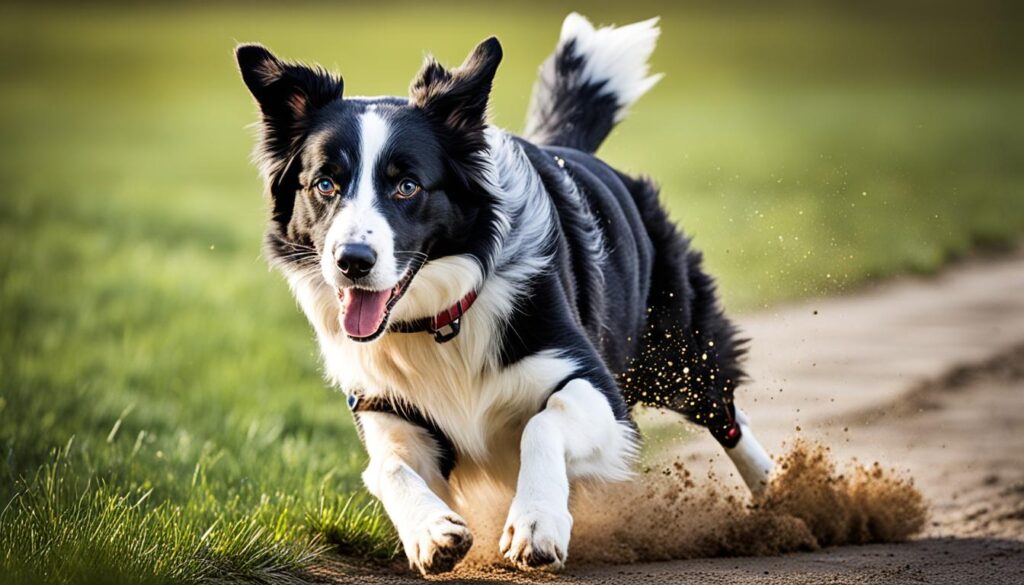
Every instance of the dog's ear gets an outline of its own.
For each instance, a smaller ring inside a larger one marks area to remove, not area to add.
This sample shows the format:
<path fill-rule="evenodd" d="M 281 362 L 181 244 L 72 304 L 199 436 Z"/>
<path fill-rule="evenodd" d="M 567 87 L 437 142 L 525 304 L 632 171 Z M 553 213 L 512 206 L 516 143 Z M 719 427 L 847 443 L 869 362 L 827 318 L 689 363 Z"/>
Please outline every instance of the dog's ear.
<path fill-rule="evenodd" d="M 265 149 L 278 155 L 289 148 L 293 140 L 301 136 L 314 112 L 342 96 L 343 82 L 340 77 L 330 74 L 319 68 L 313 68 L 281 61 L 263 46 L 256 44 L 244 44 L 237 47 L 235 53 L 243 80 L 256 100 L 263 114 Z"/>
<path fill-rule="evenodd" d="M 295 147 L 306 134 L 311 118 L 315 112 L 342 96 L 343 80 L 320 69 L 281 61 L 265 48 L 255 43 L 237 46 L 235 53 L 243 80 L 256 100 L 262 113 L 261 139 L 257 152 L 258 161 L 267 182 L 273 205 L 272 218 L 282 229 L 289 223 L 293 212 L 295 192 L 283 178 L 289 173 Z"/>
<path fill-rule="evenodd" d="M 478 45 L 461 66 L 451 70 L 446 69 L 430 56 L 411 85 L 411 104 L 421 109 L 448 131 L 472 140 L 478 133 L 482 142 L 482 132 L 485 127 L 488 101 L 494 77 L 502 58 L 502 49 L 498 39 L 491 37 Z"/>

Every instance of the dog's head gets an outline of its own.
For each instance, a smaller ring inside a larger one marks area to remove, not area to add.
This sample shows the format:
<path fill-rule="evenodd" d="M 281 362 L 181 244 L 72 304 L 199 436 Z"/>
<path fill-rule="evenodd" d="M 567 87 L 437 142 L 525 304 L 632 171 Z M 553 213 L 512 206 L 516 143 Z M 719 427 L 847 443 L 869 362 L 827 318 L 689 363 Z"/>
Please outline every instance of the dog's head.
<path fill-rule="evenodd" d="M 369 341 L 386 330 L 392 310 L 425 264 L 445 257 L 470 255 L 484 264 L 493 203 L 482 186 L 486 179 L 486 112 L 492 81 L 502 56 L 500 44 L 493 37 L 480 44 L 460 67 L 449 70 L 429 58 L 412 83 L 409 98 L 344 98 L 342 79 L 317 68 L 282 61 L 260 45 L 242 45 L 235 50 L 242 77 L 262 111 L 262 130 L 258 155 L 271 200 L 271 220 L 267 236 L 269 259 L 285 270 L 314 276 L 337 293 L 342 310 L 341 327 L 350 338 Z"/>

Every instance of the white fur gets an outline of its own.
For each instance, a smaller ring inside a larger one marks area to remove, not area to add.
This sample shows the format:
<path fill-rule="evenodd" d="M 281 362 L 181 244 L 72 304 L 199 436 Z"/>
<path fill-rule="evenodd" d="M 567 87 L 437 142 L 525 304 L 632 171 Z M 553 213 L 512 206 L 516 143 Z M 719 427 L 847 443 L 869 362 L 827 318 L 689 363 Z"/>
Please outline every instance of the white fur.
<path fill-rule="evenodd" d="M 362 388 L 367 395 L 383 395 L 398 399 L 426 413 L 452 441 L 461 456 L 487 466 L 510 459 L 501 451 L 511 449 L 530 415 L 540 410 L 550 390 L 575 369 L 575 364 L 552 351 L 545 351 L 526 358 L 512 366 L 503 368 L 494 363 L 491 309 L 476 306 L 464 319 L 460 335 L 446 344 L 437 344 L 429 334 L 390 334 L 371 346 L 344 339 L 331 349 L 345 355 L 342 383 L 345 388 Z M 508 469 L 491 469 L 495 478 L 508 475 Z"/>
<path fill-rule="evenodd" d="M 741 410 L 737 408 L 736 413 L 737 422 L 741 432 L 741 438 L 735 447 L 725 450 L 727 454 L 734 464 L 751 493 L 757 495 L 761 494 L 766 490 L 774 464 L 770 457 L 755 437 L 751 428 L 749 417 Z"/>
<path fill-rule="evenodd" d="M 556 221 L 554 208 L 538 174 L 522 150 L 506 132 L 491 127 L 486 132 L 490 156 L 486 162 L 485 178 L 488 189 L 498 200 L 498 228 L 495 235 L 495 253 L 493 260 L 496 275 L 524 288 L 530 280 L 547 269 L 551 263 L 551 254 L 538 250 L 544 245 L 552 241 Z"/>
<path fill-rule="evenodd" d="M 380 500 L 396 528 L 411 566 L 426 574 L 434 568 L 435 558 L 447 554 L 461 558 L 472 542 L 472 537 L 464 520 L 447 505 L 438 494 L 446 494 L 445 483 L 436 464 L 438 453 L 436 444 L 426 431 L 392 414 L 371 412 L 362 414 L 360 420 L 370 462 L 363 475 L 366 488 Z"/>
<path fill-rule="evenodd" d="M 472 256 L 451 256 L 431 261 L 424 265 L 414 278 L 413 285 L 392 311 L 392 321 L 409 321 L 425 316 L 436 315 L 451 307 L 471 291 L 480 289 L 484 273 L 481 266 Z"/>
<path fill-rule="evenodd" d="M 568 15 L 563 23 L 558 50 L 571 41 L 575 41 L 575 54 L 584 57 L 583 79 L 596 83 L 604 82 L 606 90 L 615 96 L 619 107 L 615 117 L 616 123 L 625 117 L 629 106 L 635 102 L 662 78 L 663 74 L 649 75 L 649 61 L 660 33 L 657 17 L 620 27 L 607 26 L 595 29 L 589 20 L 580 14 L 573 12 Z"/>
<path fill-rule="evenodd" d="M 629 466 L 636 453 L 636 436 L 629 424 L 617 421 L 605 397 L 587 381 L 577 378 L 548 399 L 545 409 L 531 419 L 522 434 L 521 447 L 521 463 L 516 492 L 500 543 L 500 549 L 509 560 L 521 566 L 529 566 L 531 554 L 551 560 L 549 568 L 559 569 L 567 559 L 572 520 L 568 507 L 570 479 L 584 477 L 614 481 L 628 478 L 631 474 Z"/>
<path fill-rule="evenodd" d="M 321 256 L 321 270 L 326 281 L 336 287 L 353 284 L 338 269 L 336 255 L 344 244 L 359 243 L 368 245 L 377 253 L 377 262 L 370 274 L 359 281 L 359 286 L 374 290 L 383 290 L 394 287 L 403 275 L 398 272 L 394 246 L 394 234 L 390 225 L 377 207 L 378 194 L 374 187 L 374 170 L 390 133 L 387 121 L 371 107 L 360 117 L 361 145 L 359 177 L 354 198 L 346 203 L 332 221 L 325 239 L 324 252 Z"/>
<path fill-rule="evenodd" d="M 511 309 L 515 287 L 502 278 L 492 277 L 479 289 L 478 299 L 462 319 L 461 333 L 449 343 L 439 344 L 428 334 L 387 334 L 369 344 L 349 340 L 338 325 L 339 303 L 329 288 L 312 279 L 299 275 L 289 279 L 296 296 L 317 332 L 328 377 L 345 391 L 361 391 L 369 395 L 384 395 L 400 399 L 430 415 L 463 454 L 484 464 L 504 460 L 503 469 L 492 469 L 494 479 L 508 476 L 515 459 L 497 451 L 514 448 L 518 435 L 529 416 L 539 411 L 548 392 L 575 369 L 575 364 L 553 351 L 542 352 L 529 357 L 508 368 L 502 368 L 497 361 L 497 347 L 501 340 L 493 334 Z M 466 260 L 451 259 L 446 262 L 454 266 Z"/>

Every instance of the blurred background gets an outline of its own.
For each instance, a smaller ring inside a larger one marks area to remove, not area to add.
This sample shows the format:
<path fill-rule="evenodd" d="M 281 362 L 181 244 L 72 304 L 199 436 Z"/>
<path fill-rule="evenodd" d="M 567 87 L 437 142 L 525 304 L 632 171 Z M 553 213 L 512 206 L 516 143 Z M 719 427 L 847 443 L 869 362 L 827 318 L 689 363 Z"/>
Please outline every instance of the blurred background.
<path fill-rule="evenodd" d="M 672 212 L 705 255 L 730 311 L 752 311 L 795 298 L 842 293 L 893 274 L 934 271 L 955 257 L 1013 245 L 1024 231 L 1024 84 L 1019 11 L 1010 2 L 780 2 L 635 2 L 440 3 L 194 3 L 6 4 L 0 8 L 0 443 L 0 569 L 57 582 L 75 575 L 148 575 L 154 580 L 192 581 L 211 576 L 292 574 L 330 543 L 351 554 L 387 557 L 395 552 L 390 530 L 358 492 L 363 456 L 342 399 L 322 382 L 313 336 L 282 281 L 259 257 L 265 210 L 258 174 L 250 162 L 257 111 L 237 73 L 231 52 L 238 41 L 261 41 L 282 57 L 319 63 L 344 75 L 348 95 L 403 94 L 427 52 L 454 66 L 484 37 L 498 35 L 506 51 L 491 101 L 494 122 L 516 132 L 520 127 L 538 66 L 555 45 L 564 14 L 577 9 L 596 23 L 621 24 L 661 15 L 662 35 L 652 68 L 667 75 L 636 107 L 598 154 L 620 169 L 655 177 Z M 86 537 L 107 526 L 121 527 L 107 543 Z"/>

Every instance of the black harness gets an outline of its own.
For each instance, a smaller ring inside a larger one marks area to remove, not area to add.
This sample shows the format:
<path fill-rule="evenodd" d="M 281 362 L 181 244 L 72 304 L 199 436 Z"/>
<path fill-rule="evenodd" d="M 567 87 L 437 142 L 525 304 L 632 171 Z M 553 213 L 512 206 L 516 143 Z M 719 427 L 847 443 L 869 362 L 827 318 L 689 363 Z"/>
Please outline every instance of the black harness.
<path fill-rule="evenodd" d="M 394 401 L 388 398 L 379 396 L 367 397 L 355 393 L 347 395 L 347 403 L 354 416 L 359 433 L 362 439 L 363 431 L 358 413 L 382 413 L 391 414 L 426 430 L 435 441 L 439 451 L 439 458 L 438 463 L 442 476 L 447 480 L 456 463 L 457 455 L 453 442 L 433 421 L 417 409 L 401 401 Z"/>
<path fill-rule="evenodd" d="M 443 477 L 448 479 L 457 462 L 457 452 L 453 442 L 435 422 L 418 409 L 401 400 L 380 396 L 367 397 L 357 393 L 347 394 L 347 403 L 354 417 L 359 434 L 363 439 L 363 430 L 358 413 L 383 413 L 393 415 L 409 423 L 424 429 L 436 443 L 439 451 L 438 467 Z M 553 387 L 548 397 L 561 390 L 572 380 L 578 377 L 575 373 L 568 376 Z"/>

